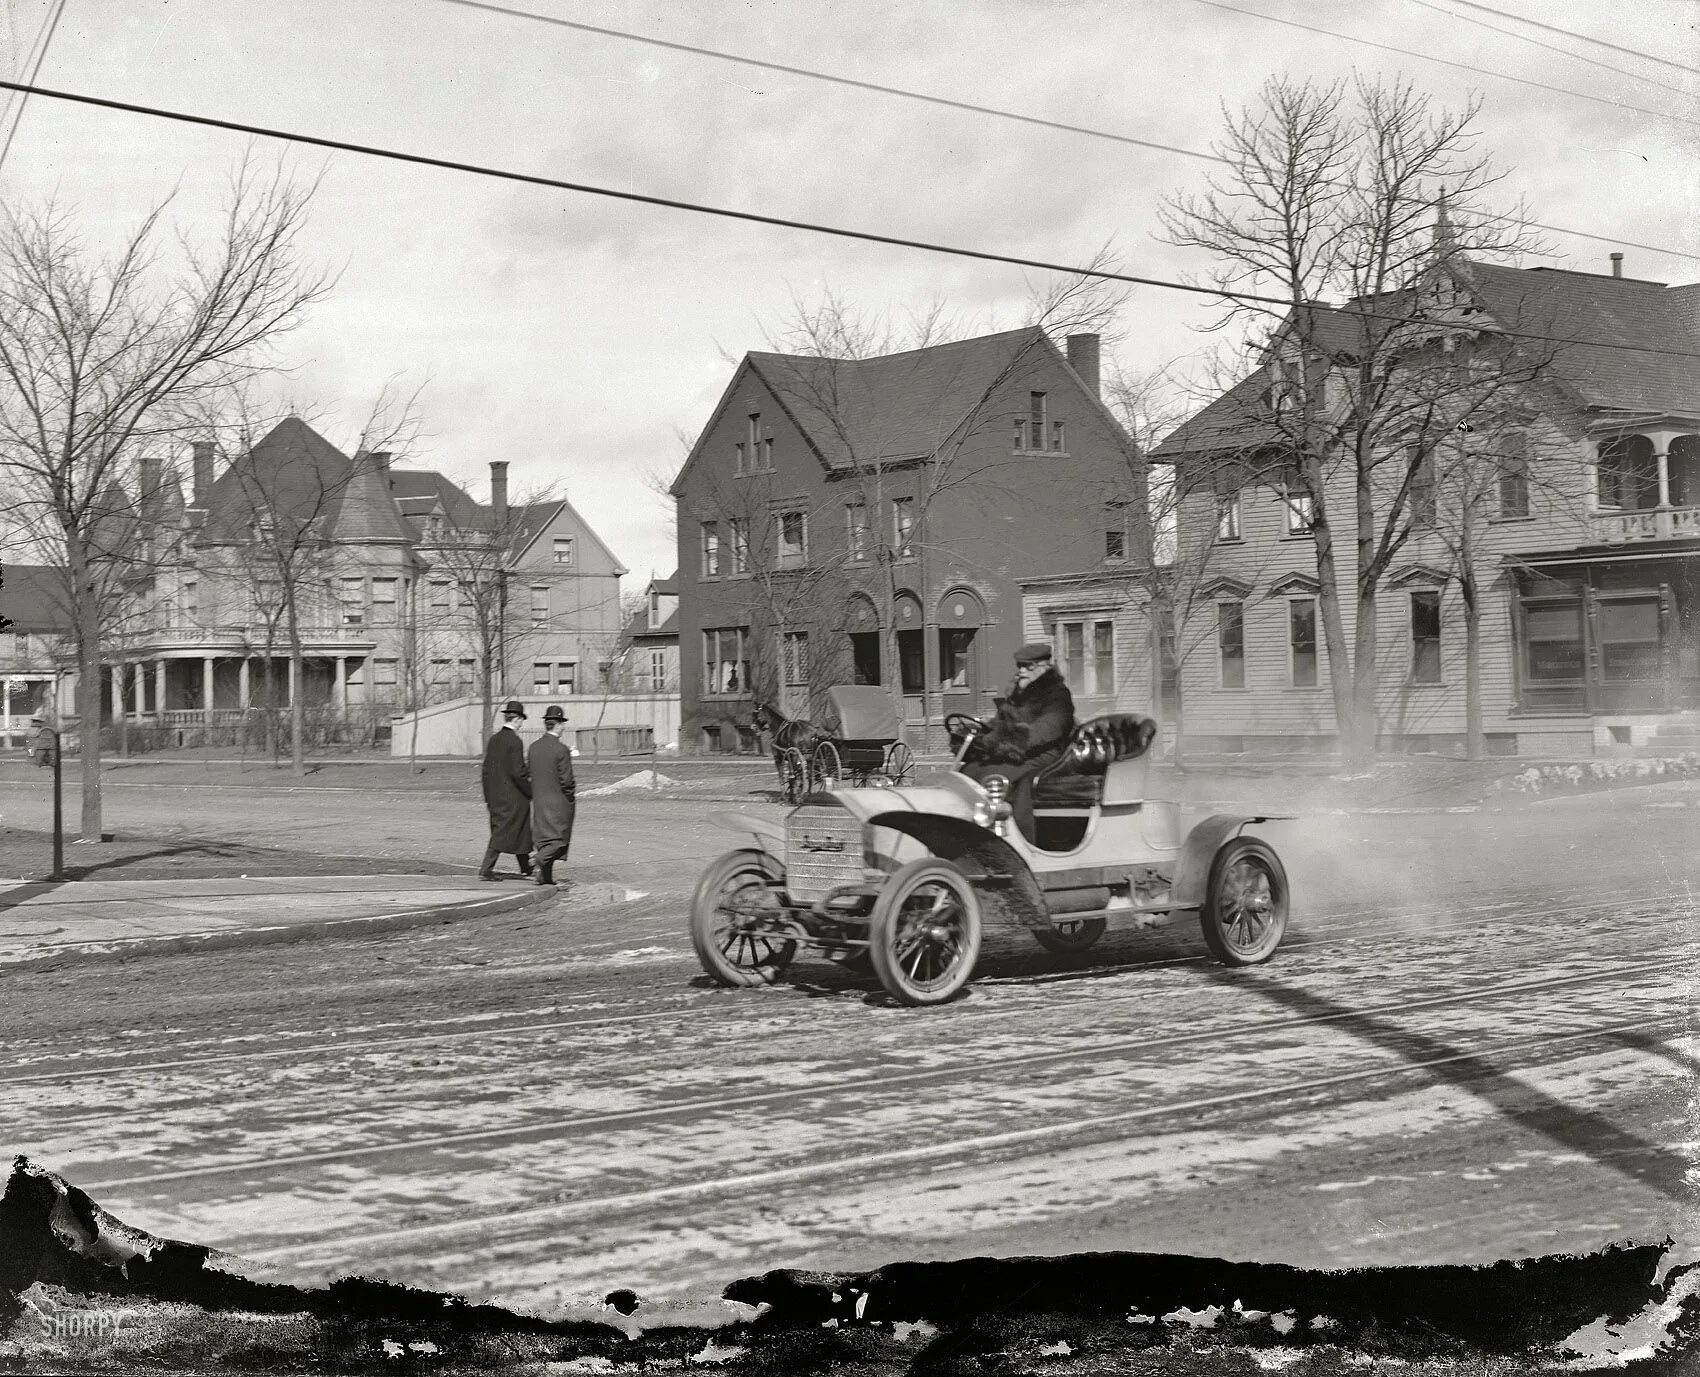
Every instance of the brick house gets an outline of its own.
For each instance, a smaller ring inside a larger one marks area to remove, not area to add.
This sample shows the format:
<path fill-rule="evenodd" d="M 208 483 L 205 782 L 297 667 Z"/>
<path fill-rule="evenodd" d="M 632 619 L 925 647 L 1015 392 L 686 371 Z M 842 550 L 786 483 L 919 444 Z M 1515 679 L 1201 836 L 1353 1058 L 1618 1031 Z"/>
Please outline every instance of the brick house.
<path fill-rule="evenodd" d="M 620 634 L 619 577 L 626 571 L 569 502 L 555 501 L 508 510 L 505 463 L 492 464 L 492 501 L 481 505 L 440 473 L 391 469 L 386 453 L 343 454 L 299 419 L 290 417 L 218 473 L 211 444 L 195 445 L 189 496 L 158 460 L 142 460 L 138 478 L 147 498 L 135 507 L 140 535 L 156 549 L 149 576 L 134 589 L 135 611 L 108 652 L 102 700 L 110 719 L 180 730 L 186 740 L 214 740 L 239 728 L 256 708 L 289 706 L 288 641 L 280 611 L 280 587 L 261 553 L 280 523 L 309 532 L 310 553 L 299 562 L 304 700 L 320 733 L 359 740 L 381 735 L 399 708 L 478 694 L 481 648 L 462 580 L 448 574 L 467 547 L 491 546 L 485 565 L 501 605 L 494 692 L 568 694 L 595 686 L 595 667 Z M 73 714 L 75 673 L 68 668 L 61 681 L 61 711 Z"/>
<path fill-rule="evenodd" d="M 1396 750 L 1461 750 L 1466 730 L 1466 621 L 1461 571 L 1468 567 L 1479 589 L 1479 699 L 1486 749 L 1495 754 L 1570 755 L 1690 744 L 1700 696 L 1700 366 L 1700 284 L 1675 286 L 1623 277 L 1618 253 L 1610 275 L 1450 261 L 1419 289 L 1435 295 L 1433 344 L 1465 361 L 1472 349 L 1499 347 L 1545 358 L 1491 428 L 1461 422 L 1433 459 L 1410 468 L 1410 534 L 1387 567 L 1377 597 L 1378 746 Z M 1177 631 L 1187 741 L 1202 750 L 1331 750 L 1339 740 L 1317 603 L 1319 587 L 1307 501 L 1282 476 L 1290 471 L 1272 418 L 1303 368 L 1327 398 L 1335 370 L 1353 367 L 1352 318 L 1316 307 L 1306 359 L 1276 338 L 1261 367 L 1184 423 L 1152 455 L 1177 473 L 1180 550 L 1206 554 L 1191 569 L 1191 619 Z M 1343 619 L 1351 644 L 1354 521 L 1335 516 Z M 1353 473 L 1345 466 L 1328 480 L 1325 503 L 1335 514 L 1353 512 Z M 1472 539 L 1460 542 L 1468 500 Z M 1389 493 L 1375 491 L 1378 522 Z"/>
<path fill-rule="evenodd" d="M 1098 398 L 1098 336 L 1070 336 L 1067 357 L 1036 326 L 877 358 L 844 361 L 758 352 L 744 356 L 671 489 L 677 503 L 682 749 L 735 752 L 759 747 L 750 723 L 755 702 L 771 702 L 787 715 L 833 724 L 824 689 L 839 683 L 883 684 L 900 698 L 906 734 L 914 746 L 938 746 L 946 712 L 989 713 L 1010 678 L 1013 651 L 1022 639 L 1020 575 L 1124 566 L 1133 558 L 1142 474 L 1130 440 Z"/>

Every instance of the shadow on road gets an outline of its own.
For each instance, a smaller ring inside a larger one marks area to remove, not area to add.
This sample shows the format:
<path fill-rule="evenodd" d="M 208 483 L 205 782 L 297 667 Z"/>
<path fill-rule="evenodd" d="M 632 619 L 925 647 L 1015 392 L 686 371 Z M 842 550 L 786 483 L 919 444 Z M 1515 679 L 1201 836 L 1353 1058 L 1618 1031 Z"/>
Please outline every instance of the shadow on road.
<path fill-rule="evenodd" d="M 1568 1104 L 1532 1086 L 1494 1063 L 1491 1054 L 1476 1055 L 1438 1037 L 1403 1027 L 1371 1014 L 1354 1014 L 1349 1006 L 1268 979 L 1245 983 L 1232 971 L 1211 967 L 1210 979 L 1242 985 L 1242 991 L 1278 1003 L 1297 1015 L 1330 1018 L 1330 1027 L 1348 1032 L 1391 1053 L 1434 1078 L 1462 1090 L 1491 1106 L 1501 1117 L 1516 1122 L 1564 1148 L 1645 1185 L 1670 1200 L 1686 1204 L 1692 1196 L 1684 1180 L 1690 1161 L 1682 1154 L 1628 1132 L 1600 1114 Z M 1631 1034 L 1616 1034 L 1612 1039 L 1637 1046 Z"/>

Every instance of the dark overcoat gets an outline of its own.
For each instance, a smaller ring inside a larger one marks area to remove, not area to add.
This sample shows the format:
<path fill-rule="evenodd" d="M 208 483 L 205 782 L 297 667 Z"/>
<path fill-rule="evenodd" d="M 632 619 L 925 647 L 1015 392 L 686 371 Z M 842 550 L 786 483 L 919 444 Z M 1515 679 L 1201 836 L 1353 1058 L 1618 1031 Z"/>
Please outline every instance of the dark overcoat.
<path fill-rule="evenodd" d="M 516 731 L 503 726 L 488 741 L 482 765 L 482 788 L 489 815 L 491 835 L 489 845 L 496 853 L 528 854 L 532 849 L 530 814 L 532 786 L 523 742 Z"/>
<path fill-rule="evenodd" d="M 570 843 L 576 807 L 576 790 L 570 749 L 556 736 L 546 733 L 531 745 L 528 760 L 532 783 L 532 831 L 539 848 L 553 843 L 565 846 Z"/>
<path fill-rule="evenodd" d="M 1045 763 L 1058 757 L 1066 747 L 1075 725 L 1073 698 L 1062 676 L 1052 666 L 1026 685 L 1014 687 L 999 709 L 989 731 L 975 739 L 964 763 L 979 765 L 1016 765 Z"/>

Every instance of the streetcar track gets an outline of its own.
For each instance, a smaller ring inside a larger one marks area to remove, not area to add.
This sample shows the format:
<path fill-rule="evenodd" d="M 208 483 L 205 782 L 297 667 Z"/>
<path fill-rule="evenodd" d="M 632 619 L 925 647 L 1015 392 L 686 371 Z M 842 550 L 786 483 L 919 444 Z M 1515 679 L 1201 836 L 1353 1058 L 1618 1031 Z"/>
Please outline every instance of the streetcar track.
<path fill-rule="evenodd" d="M 500 1231 L 502 1244 L 511 1245 L 513 1224 L 573 1221 L 698 1197 L 827 1179 L 841 1183 L 854 1173 L 968 1154 L 980 1154 L 1062 1138 L 1078 1142 L 1082 1135 L 1147 1120 L 1179 1116 L 1389 1078 L 1398 1078 L 1509 1049 L 1530 1046 L 1546 1049 L 1557 1043 L 1605 1037 L 1622 1032 L 1664 1025 L 1659 1019 L 1636 1019 L 1586 1030 L 1539 1036 L 1524 1035 L 1395 1066 L 1379 1066 L 1095 1115 L 1028 1128 L 973 1135 L 914 1147 L 866 1152 L 734 1176 L 719 1176 L 588 1198 L 500 1210 L 498 1217 L 441 1221 L 321 1237 L 298 1243 L 245 1251 L 239 1255 L 257 1261 L 310 1257 L 339 1243 L 354 1242 L 362 1248 L 451 1236 L 481 1229 Z M 85 1190 L 99 1190 L 103 1183 L 90 1183 Z M 1529 1064 L 1546 1065 L 1550 1058 Z"/>
<path fill-rule="evenodd" d="M 603 1026 L 727 1012 L 714 990 L 679 994 L 672 985 L 659 983 L 627 992 L 628 997 L 669 999 L 677 1008 L 548 1020 L 537 1023 L 450 1027 L 373 1039 L 347 1039 L 303 1046 L 234 1051 L 151 1062 L 124 1062 L 125 1051 L 88 1054 L 108 1059 L 103 1064 L 75 1066 L 54 1071 L 29 1071 L 38 1060 L 0 1066 L 0 1093 L 14 1085 L 65 1083 L 89 1078 L 195 1069 L 206 1066 L 342 1053 L 356 1056 L 369 1051 L 511 1034 L 529 1034 L 582 1026 Z M 1110 962 L 1060 971 L 978 977 L 976 985 L 1001 989 L 1074 980 L 1101 972 L 1133 974 L 1149 970 L 1209 962 L 1204 953 L 1193 952 L 1136 962 Z M 1684 897 L 1675 894 L 1615 906 L 1594 901 L 1543 910 L 1543 920 L 1593 908 L 1617 918 L 1641 906 Z M 1320 951 L 1384 939 L 1381 933 L 1316 942 L 1303 935 L 1285 946 L 1288 951 Z M 1477 913 L 1508 906 L 1497 901 L 1466 914 L 1454 914 L 1454 921 L 1443 927 L 1426 927 L 1423 935 L 1448 933 L 1469 924 Z M 1358 924 L 1335 921 L 1355 914 L 1328 914 L 1307 925 L 1307 930 L 1327 932 Z M 1143 990 L 1099 995 L 1103 1003 L 1148 998 Z M 537 969 L 569 971 L 575 968 L 564 963 L 551 963 Z M 846 991 L 875 988 L 866 982 L 846 983 Z M 670 959 L 683 964 L 692 958 L 683 950 Z M 516 975 L 516 969 L 502 968 L 489 974 Z M 1400 916 L 1421 919 L 1435 910 Z"/>
<path fill-rule="evenodd" d="M 442 1147 L 526 1137 L 540 1137 L 673 1118 L 698 1112 L 710 1113 L 861 1090 L 883 1090 L 1017 1067 L 1028 1068 L 1151 1052 L 1206 1042 L 1213 1044 L 1275 1032 L 1460 1005 L 1624 977 L 1644 976 L 1689 964 L 1668 959 L 1593 968 L 1580 973 L 1515 981 L 1422 999 L 1405 999 L 1361 1008 L 1224 1025 L 1158 1037 L 1124 1037 L 1105 1042 L 1077 1043 L 1050 1052 L 1027 1052 L 804 1085 L 794 1085 L 735 1095 L 717 1094 L 560 1119 L 462 1131 L 359 1146 L 227 1161 L 161 1172 L 131 1174 L 82 1183 L 87 1192 L 149 1187 L 160 1183 L 368 1158 Z"/>

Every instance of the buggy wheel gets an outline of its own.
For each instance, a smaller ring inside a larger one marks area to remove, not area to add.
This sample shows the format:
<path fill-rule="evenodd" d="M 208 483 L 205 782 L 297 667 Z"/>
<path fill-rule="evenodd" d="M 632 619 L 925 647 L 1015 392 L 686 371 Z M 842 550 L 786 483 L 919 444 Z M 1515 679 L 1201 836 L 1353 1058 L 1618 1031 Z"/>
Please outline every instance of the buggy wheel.
<path fill-rule="evenodd" d="M 942 1003 L 955 995 L 970 978 L 981 947 L 981 917 L 979 899 L 967 875 L 951 862 L 928 857 L 905 864 L 889 879 L 875 903 L 869 928 L 869 949 L 874 968 L 887 992 L 901 1003 L 912 1006 Z"/>
<path fill-rule="evenodd" d="M 818 787 L 829 790 L 838 787 L 843 775 L 843 767 L 839 751 L 832 741 L 822 741 L 816 746 L 812 761 L 815 780 Z"/>
<path fill-rule="evenodd" d="M 1273 955 L 1284 934 L 1288 917 L 1288 884 L 1284 868 L 1272 848 L 1256 838 L 1235 837 L 1222 846 L 1214 859 L 1200 916 L 1204 937 L 1213 955 L 1225 965 L 1241 966 L 1259 963 Z"/>
<path fill-rule="evenodd" d="M 912 754 L 907 744 L 900 741 L 887 746 L 883 768 L 883 773 L 887 782 L 894 786 L 903 784 L 913 769 Z"/>
<path fill-rule="evenodd" d="M 1033 936 L 1042 947 L 1051 952 L 1061 954 L 1072 954 L 1086 951 L 1096 943 L 1106 930 L 1105 920 L 1101 918 L 1059 920 L 1055 927 L 1033 929 Z"/>
<path fill-rule="evenodd" d="M 784 878 L 783 868 L 764 852 L 740 849 L 718 859 L 703 874 L 693 896 L 691 912 L 691 942 L 704 969 L 715 981 L 728 986 L 754 986 L 772 983 L 792 961 L 796 948 L 795 940 L 763 930 L 763 924 L 783 914 L 774 889 Z"/>
<path fill-rule="evenodd" d="M 783 760 L 783 794 L 785 801 L 793 805 L 799 804 L 809 791 L 809 775 L 807 762 L 801 752 L 794 748 L 787 748 Z"/>

